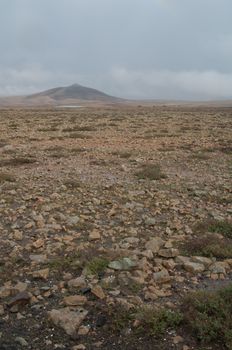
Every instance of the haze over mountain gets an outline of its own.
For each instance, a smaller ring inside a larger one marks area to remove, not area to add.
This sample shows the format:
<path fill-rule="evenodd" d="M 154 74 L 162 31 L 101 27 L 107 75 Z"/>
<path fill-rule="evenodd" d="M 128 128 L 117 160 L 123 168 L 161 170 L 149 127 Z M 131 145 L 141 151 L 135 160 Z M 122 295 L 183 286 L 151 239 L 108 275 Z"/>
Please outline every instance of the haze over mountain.
<path fill-rule="evenodd" d="M 65 87 L 59 87 L 51 89 L 35 94 L 31 95 L 26 98 L 31 99 L 39 97 L 48 97 L 58 102 L 62 102 L 65 99 L 80 100 L 97 101 L 112 102 L 116 102 L 120 100 L 119 98 L 114 97 L 95 89 L 87 87 L 82 86 L 78 84 L 73 84 L 73 85 Z"/>
<path fill-rule="evenodd" d="M 114 103 L 123 102 L 124 100 L 107 94 L 98 90 L 89 87 L 85 87 L 78 84 L 74 84 L 66 87 L 58 87 L 30 95 L 26 96 L 18 96 L 12 97 L 0 98 L 0 106 L 49 106 L 76 105 L 90 103 L 103 103 L 105 104 L 110 103 Z"/>

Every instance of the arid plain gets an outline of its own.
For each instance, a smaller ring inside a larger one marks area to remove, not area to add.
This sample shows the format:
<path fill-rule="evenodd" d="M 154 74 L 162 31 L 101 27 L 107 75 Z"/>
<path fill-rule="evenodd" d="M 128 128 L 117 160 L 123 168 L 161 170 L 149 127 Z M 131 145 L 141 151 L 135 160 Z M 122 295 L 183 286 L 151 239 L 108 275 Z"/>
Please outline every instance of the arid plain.
<path fill-rule="evenodd" d="M 73 109 L 0 109 L 0 345 L 0 349 L 74 349 L 94 349 L 149 350 L 232 349 L 232 311 L 231 307 L 232 241 L 232 108 L 197 106 L 125 106 L 118 107 L 97 107 Z"/>

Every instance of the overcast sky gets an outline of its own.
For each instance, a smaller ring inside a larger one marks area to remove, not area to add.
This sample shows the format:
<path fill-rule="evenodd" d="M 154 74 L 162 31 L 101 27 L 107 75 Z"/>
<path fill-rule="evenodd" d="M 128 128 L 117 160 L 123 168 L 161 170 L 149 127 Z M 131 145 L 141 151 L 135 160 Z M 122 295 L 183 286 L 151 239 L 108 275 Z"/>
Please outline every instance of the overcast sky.
<path fill-rule="evenodd" d="M 205 99 L 232 98 L 232 0 L 0 0 L 0 95 L 27 94 L 49 88 L 77 83 L 97 88 L 114 95 L 131 98 Z"/>

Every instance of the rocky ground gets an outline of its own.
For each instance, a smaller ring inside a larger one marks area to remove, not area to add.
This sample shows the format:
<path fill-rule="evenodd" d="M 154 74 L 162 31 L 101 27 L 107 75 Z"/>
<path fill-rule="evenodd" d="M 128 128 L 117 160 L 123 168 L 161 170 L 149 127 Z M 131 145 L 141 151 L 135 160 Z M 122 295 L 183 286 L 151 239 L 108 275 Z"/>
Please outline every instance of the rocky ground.
<path fill-rule="evenodd" d="M 122 349 L 184 350 L 195 349 L 232 349 L 229 332 L 216 331 L 213 324 L 203 335 L 191 318 L 194 302 L 186 303 L 190 295 L 195 301 L 192 291 L 203 290 L 209 293 L 230 284 L 232 269 L 232 131 L 232 109 L 173 107 L 138 107 L 133 107 L 69 110 L 0 110 L 0 346 L 0 350 L 7 349 Z"/>

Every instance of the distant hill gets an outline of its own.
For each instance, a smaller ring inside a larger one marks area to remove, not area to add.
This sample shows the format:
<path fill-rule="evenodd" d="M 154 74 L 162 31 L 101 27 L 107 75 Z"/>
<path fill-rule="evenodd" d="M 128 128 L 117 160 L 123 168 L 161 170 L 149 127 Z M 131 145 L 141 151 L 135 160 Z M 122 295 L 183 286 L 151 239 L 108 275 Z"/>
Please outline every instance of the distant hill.
<path fill-rule="evenodd" d="M 146 106 L 155 105 L 174 105 L 179 106 L 183 105 L 188 106 L 213 107 L 220 108 L 232 108 L 232 100 L 198 101 L 185 101 L 154 99 L 136 100 L 132 100 L 115 97 L 98 90 L 89 87 L 85 87 L 78 84 L 74 84 L 66 87 L 58 87 L 37 93 L 25 96 L 0 97 L 0 108 L 17 107 L 52 107 L 67 106 L 71 107 L 80 106 L 96 106 L 118 104 L 125 105 L 148 105 Z"/>
<path fill-rule="evenodd" d="M 121 100 L 121 99 L 108 95 L 98 90 L 91 88 L 82 86 L 78 84 L 76 84 L 66 87 L 59 87 L 35 94 L 31 95 L 27 97 L 29 99 L 45 97 L 48 97 L 54 100 L 59 102 L 63 100 L 71 99 L 76 100 L 99 101 L 103 101 L 116 102 Z"/>
<path fill-rule="evenodd" d="M 18 96 L 14 97 L 0 98 L 0 106 L 51 106 L 74 105 L 87 104 L 96 103 L 94 104 L 103 103 L 114 103 L 123 102 L 124 100 L 107 94 L 98 90 L 91 88 L 82 86 L 78 84 L 74 84 L 66 87 L 59 87 L 51 89 L 37 93 L 27 96 Z"/>

